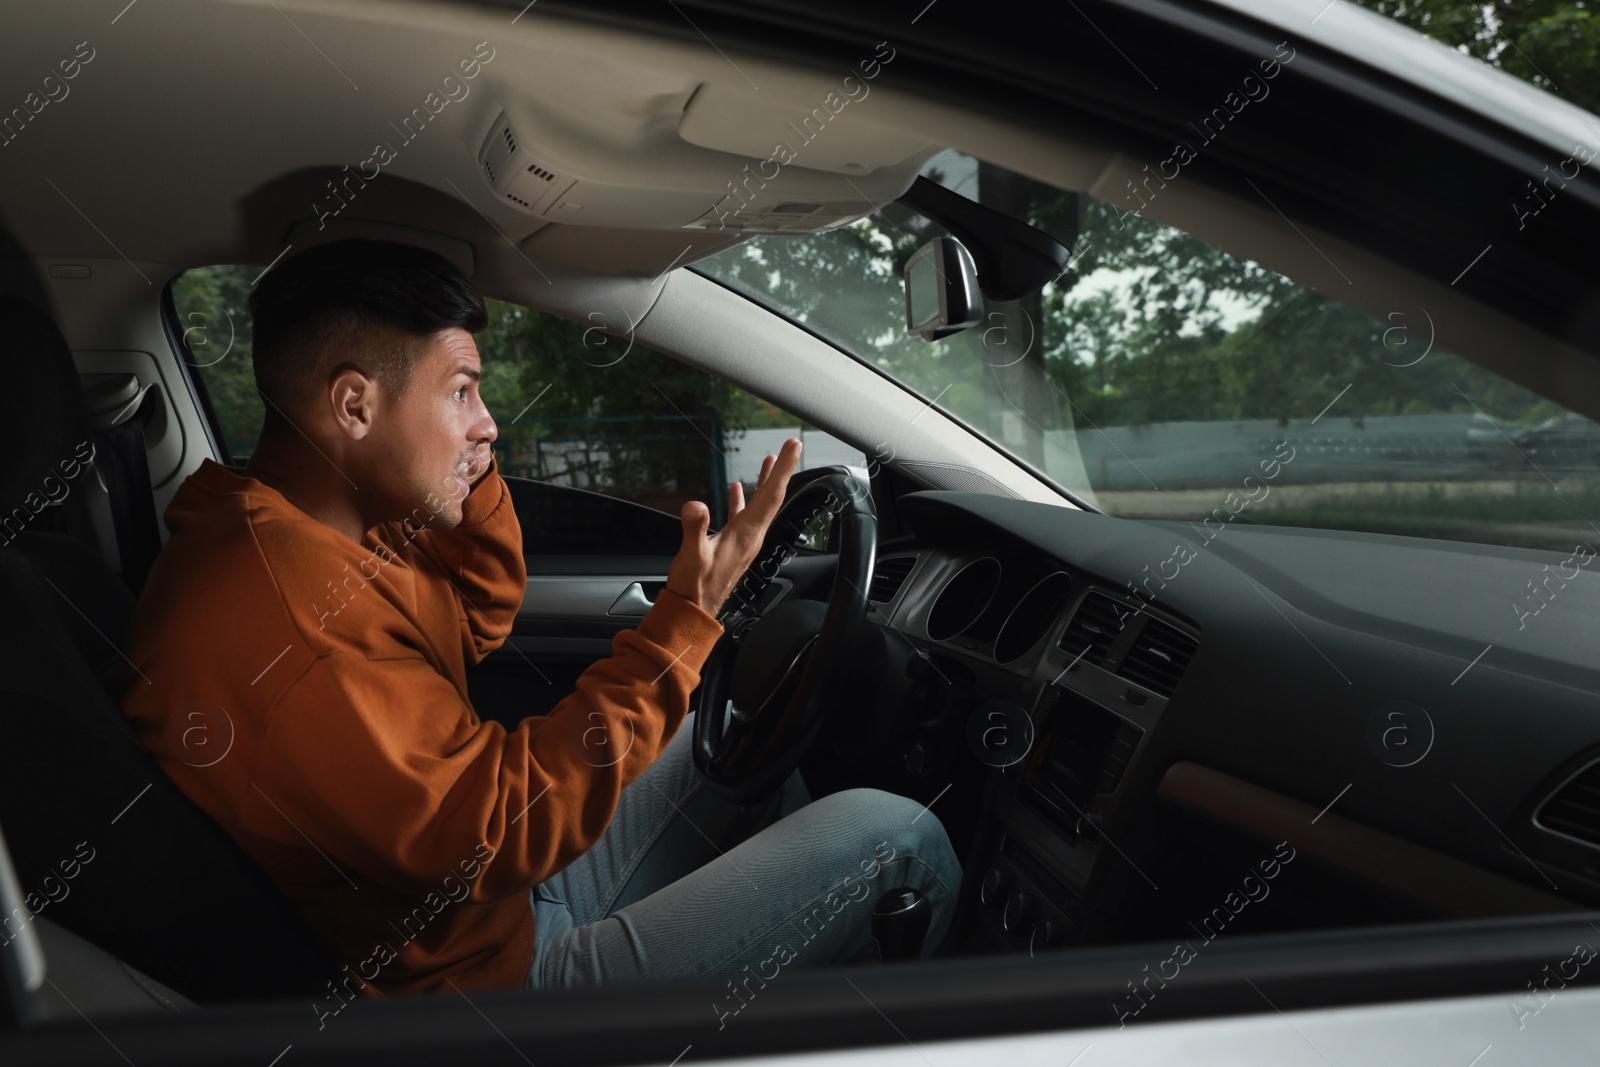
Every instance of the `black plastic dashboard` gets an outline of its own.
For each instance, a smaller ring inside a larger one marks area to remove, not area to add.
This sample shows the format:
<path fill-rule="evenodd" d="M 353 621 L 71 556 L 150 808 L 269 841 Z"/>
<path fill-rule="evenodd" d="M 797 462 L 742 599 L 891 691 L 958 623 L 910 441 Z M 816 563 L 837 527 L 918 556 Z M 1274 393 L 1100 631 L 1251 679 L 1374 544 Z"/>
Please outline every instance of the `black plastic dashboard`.
<path fill-rule="evenodd" d="M 1309 852 L 1314 863 L 1371 887 L 1415 913 L 1443 917 L 1573 910 L 1600 902 L 1600 664 L 1593 651 L 1600 591 L 1582 556 L 1391 536 L 1262 527 L 1231 527 L 1211 539 L 1189 524 L 1149 523 L 981 494 L 923 491 L 898 502 L 912 534 L 881 547 L 871 618 L 962 673 L 973 690 L 969 750 L 993 768 L 981 864 L 981 915 L 997 941 L 1018 949 L 1098 939 L 1162 876 L 1162 814 L 1174 808 Z"/>

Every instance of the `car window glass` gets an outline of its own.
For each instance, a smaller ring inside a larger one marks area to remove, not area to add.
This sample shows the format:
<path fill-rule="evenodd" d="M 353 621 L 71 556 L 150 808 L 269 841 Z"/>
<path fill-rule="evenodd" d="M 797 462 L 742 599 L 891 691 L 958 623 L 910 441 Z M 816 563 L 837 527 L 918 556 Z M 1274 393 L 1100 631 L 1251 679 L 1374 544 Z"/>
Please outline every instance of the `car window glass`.
<path fill-rule="evenodd" d="M 1049 188 L 951 151 L 932 158 L 924 175 L 1047 230 L 1074 251 L 1069 267 L 1039 293 L 1011 302 L 987 301 L 978 326 L 931 343 L 907 334 L 901 273 L 910 255 L 938 229 L 899 206 L 821 235 L 763 235 L 697 263 L 698 268 L 796 320 L 896 379 L 1102 511 L 1125 517 L 1217 524 L 1237 522 L 1384 532 L 1533 547 L 1570 548 L 1600 513 L 1600 426 L 1434 344 L 1427 309 L 1400 306 L 1385 319 L 1372 317 L 1246 259 L 1140 216 L 1136 190 L 1121 204 Z"/>
<path fill-rule="evenodd" d="M 475 337 L 483 360 L 482 394 L 498 425 L 497 458 L 502 475 L 606 495 L 677 516 L 686 500 L 707 500 L 716 527 L 726 520 L 727 488 L 736 480 L 753 490 L 763 455 L 776 451 L 786 437 L 800 436 L 805 445 L 801 468 L 864 461 L 863 453 L 722 379 L 645 348 L 632 339 L 507 302 L 488 299 L 489 326 Z M 202 378 L 234 462 L 241 463 L 250 455 L 261 427 L 263 404 L 253 382 L 247 300 L 260 266 L 221 265 L 186 271 L 173 282 L 172 294 L 189 366 Z"/>

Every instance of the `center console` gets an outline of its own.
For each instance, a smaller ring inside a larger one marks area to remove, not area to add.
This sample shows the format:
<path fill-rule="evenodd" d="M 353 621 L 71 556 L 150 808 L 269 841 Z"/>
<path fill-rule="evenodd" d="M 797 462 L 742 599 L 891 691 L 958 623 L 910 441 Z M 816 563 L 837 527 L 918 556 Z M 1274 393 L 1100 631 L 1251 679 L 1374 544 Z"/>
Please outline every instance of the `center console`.
<path fill-rule="evenodd" d="M 1097 905 L 1109 861 L 1117 860 L 1116 846 L 1105 839 L 1104 828 L 1118 814 L 1126 772 L 1163 702 L 1132 691 L 1122 682 L 1107 687 L 1104 671 L 1086 670 L 1069 685 L 1047 684 L 1032 713 L 1035 741 L 1025 758 L 1001 771 L 993 799 L 995 834 L 985 862 L 979 892 L 978 927 L 991 948 L 1033 952 L 1098 939 L 1108 921 L 1105 907 Z"/>
<path fill-rule="evenodd" d="M 944 704 L 919 695 L 910 703 L 969 707 L 967 743 L 975 759 L 988 766 L 981 820 L 965 862 L 979 889 L 963 903 L 977 919 L 961 933 L 978 951 L 1031 951 L 1102 940 L 1133 917 L 1149 880 L 1138 868 L 1140 848 L 1122 845 L 1153 841 L 1146 825 L 1155 805 L 1150 781 L 1138 762 L 1199 644 L 1198 627 L 1169 611 L 1050 560 L 988 547 L 901 556 L 905 595 L 882 592 L 883 620 L 900 619 L 897 629 L 936 669 Z"/>

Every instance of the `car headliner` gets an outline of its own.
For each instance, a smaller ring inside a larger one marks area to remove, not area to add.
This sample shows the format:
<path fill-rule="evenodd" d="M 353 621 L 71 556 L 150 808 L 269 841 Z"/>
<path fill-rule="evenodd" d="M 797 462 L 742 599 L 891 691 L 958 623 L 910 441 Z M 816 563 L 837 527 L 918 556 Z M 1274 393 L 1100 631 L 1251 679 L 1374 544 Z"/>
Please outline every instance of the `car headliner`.
<path fill-rule="evenodd" d="M 36 115 L 5 149 L 11 163 L 0 176 L 6 222 L 22 247 L 42 257 L 102 256 L 112 247 L 137 262 L 182 268 L 216 262 L 270 262 L 293 224 L 314 220 L 329 178 L 369 157 L 376 142 L 396 142 L 392 189 L 353 202 L 346 219 L 383 219 L 461 237 L 476 247 L 482 279 L 526 275 L 526 258 L 545 268 L 654 274 L 725 245 L 724 234 L 682 228 L 721 198 L 751 159 L 765 157 L 778 115 L 807 113 L 850 69 L 803 68 L 764 55 L 730 55 L 706 41 L 682 41 L 549 14 L 548 5 L 518 13 L 486 4 L 323 0 L 178 0 L 124 10 L 102 27 L 68 4 L 7 12 L 11 31 L 0 45 L 0 111 L 10 113 L 84 39 L 95 51 L 66 96 Z M 1600 127 L 1588 113 L 1355 5 L 1317 0 L 1222 0 L 1221 6 L 1348 54 L 1560 150 Z M 597 227 L 592 204 L 584 217 L 549 224 L 501 203 L 474 164 L 478 148 L 502 107 L 518 128 L 600 195 L 614 190 L 629 208 Z M 956 143 L 948 108 L 930 110 L 910 94 L 879 84 L 870 115 L 852 120 L 852 145 L 880 154 L 832 183 L 843 198 L 860 200 L 862 213 L 899 195 L 915 170 L 898 163 Z M 394 127 L 481 40 L 495 51 L 468 97 L 442 111 L 411 144 Z M 1034 162 L 1063 188 L 1090 189 L 1112 161 L 1104 146 L 1078 145 L 1070 158 Z M 710 99 L 717 110 L 697 125 L 720 124 L 725 152 L 685 140 L 687 103 L 704 112 Z M 793 170 L 823 181 L 812 150 Z"/>
<path fill-rule="evenodd" d="M 48 257 L 125 255 L 137 264 L 181 268 L 220 262 L 271 262 L 297 222 L 317 236 L 318 205 L 337 205 L 325 182 L 354 172 L 380 142 L 390 143 L 397 157 L 339 213 L 338 222 L 381 220 L 454 236 L 473 245 L 479 282 L 492 288 L 531 271 L 653 274 L 729 243 L 735 233 L 681 228 L 723 198 L 751 158 L 690 143 L 678 131 L 688 101 L 728 127 L 726 137 L 764 158 L 771 148 L 766 128 L 738 129 L 741 109 L 764 118 L 776 107 L 806 115 L 851 71 L 804 71 L 753 56 L 732 63 L 712 49 L 530 13 L 514 27 L 506 11 L 476 4 L 222 3 L 181 0 L 130 9 L 115 24 L 84 26 L 79 9 L 54 5 L 6 14 L 12 30 L 0 45 L 4 109 L 9 113 L 84 39 L 94 51 L 59 101 L 44 107 L 9 145 L 0 187 L 7 226 L 25 250 Z M 543 221 L 503 202 L 479 173 L 477 152 L 502 108 L 541 155 L 580 177 L 588 195 L 579 224 Z M 884 125 L 895 113 L 878 99 L 852 132 L 863 150 L 881 152 L 848 176 L 794 166 L 782 179 L 858 203 L 861 215 L 901 194 L 935 144 Z M 458 102 L 450 103 L 408 142 L 397 127 L 482 41 L 492 56 Z"/>
<path fill-rule="evenodd" d="M 92 26 L 70 5 L 49 5 L 7 14 L 13 30 L 0 45 L 0 115 L 23 102 L 84 40 L 95 50 L 62 99 L 43 108 L 3 150 L 12 164 L 0 172 L 0 228 L 15 244 L 1 255 L 36 257 L 52 267 L 102 260 L 140 290 L 189 267 L 224 262 L 269 263 L 307 241 L 357 234 L 393 236 L 469 253 L 475 280 L 485 293 L 580 319 L 604 296 L 637 324 L 657 301 L 662 273 L 729 244 L 721 233 L 683 226 L 716 203 L 756 159 L 775 115 L 808 113 L 853 67 L 812 61 L 808 67 L 689 33 L 680 39 L 581 20 L 549 7 L 340 0 L 175 0 L 135 6 Z M 1539 332 L 1449 286 L 1306 224 L 1286 228 L 1276 206 L 1227 194 L 1201 182 L 1179 182 L 1142 212 L 1386 319 L 1402 292 L 1439 324 L 1436 341 L 1582 413 L 1600 418 L 1600 363 L 1562 339 Z M 899 195 L 927 154 L 948 145 L 1057 186 L 1111 199 L 1141 173 L 1140 160 L 1090 134 L 1075 137 L 996 117 L 982 99 L 919 94 L 890 75 L 871 85 L 871 103 L 839 117 L 854 124 L 851 143 L 883 153 L 849 174 L 789 166 L 780 180 L 858 200 L 862 213 Z M 1345 51 L 1389 78 L 1405 78 L 1493 124 L 1559 151 L 1595 121 L 1585 112 L 1352 5 L 1231 0 L 1207 33 L 1287 33 Z M 502 108 L 526 140 L 596 192 L 578 221 L 548 222 L 508 205 L 485 183 L 476 155 Z M 482 40 L 495 51 L 466 98 L 443 109 L 413 141 L 402 142 L 395 127 Z M 329 182 L 388 140 L 397 157 L 324 228 L 317 221 Z M 685 110 L 705 110 L 690 144 Z M 138 299 L 131 288 L 103 305 Z M 862 60 L 875 50 L 863 36 Z"/>

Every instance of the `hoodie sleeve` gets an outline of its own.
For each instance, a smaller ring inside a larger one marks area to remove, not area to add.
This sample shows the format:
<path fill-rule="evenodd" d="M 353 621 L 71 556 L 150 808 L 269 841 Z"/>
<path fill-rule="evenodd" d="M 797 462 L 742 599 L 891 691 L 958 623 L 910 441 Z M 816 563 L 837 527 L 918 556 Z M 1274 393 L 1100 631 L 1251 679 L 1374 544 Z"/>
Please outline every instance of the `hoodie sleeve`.
<path fill-rule="evenodd" d="M 262 794 L 337 863 L 398 890 L 423 893 L 486 843 L 491 852 L 472 888 L 472 900 L 487 901 L 526 891 L 575 860 L 605 833 L 623 789 L 657 759 L 684 720 L 702 666 L 722 628 L 716 620 L 687 599 L 665 590 L 639 627 L 615 636 L 612 656 L 593 665 L 579 677 L 576 690 L 545 716 L 529 717 L 509 733 L 497 722 L 476 720 L 456 687 L 419 656 L 401 656 L 374 664 L 369 657 L 343 649 L 320 656 L 286 689 L 269 714 L 255 781 Z"/>
<path fill-rule="evenodd" d="M 464 499 L 462 523 L 450 530 L 422 529 L 399 523 L 386 523 L 374 529 L 376 538 L 415 568 L 443 576 L 454 592 L 462 612 L 465 661 L 474 665 L 502 644 L 510 634 L 526 588 L 526 570 L 521 530 L 508 486 L 493 463 Z"/>

